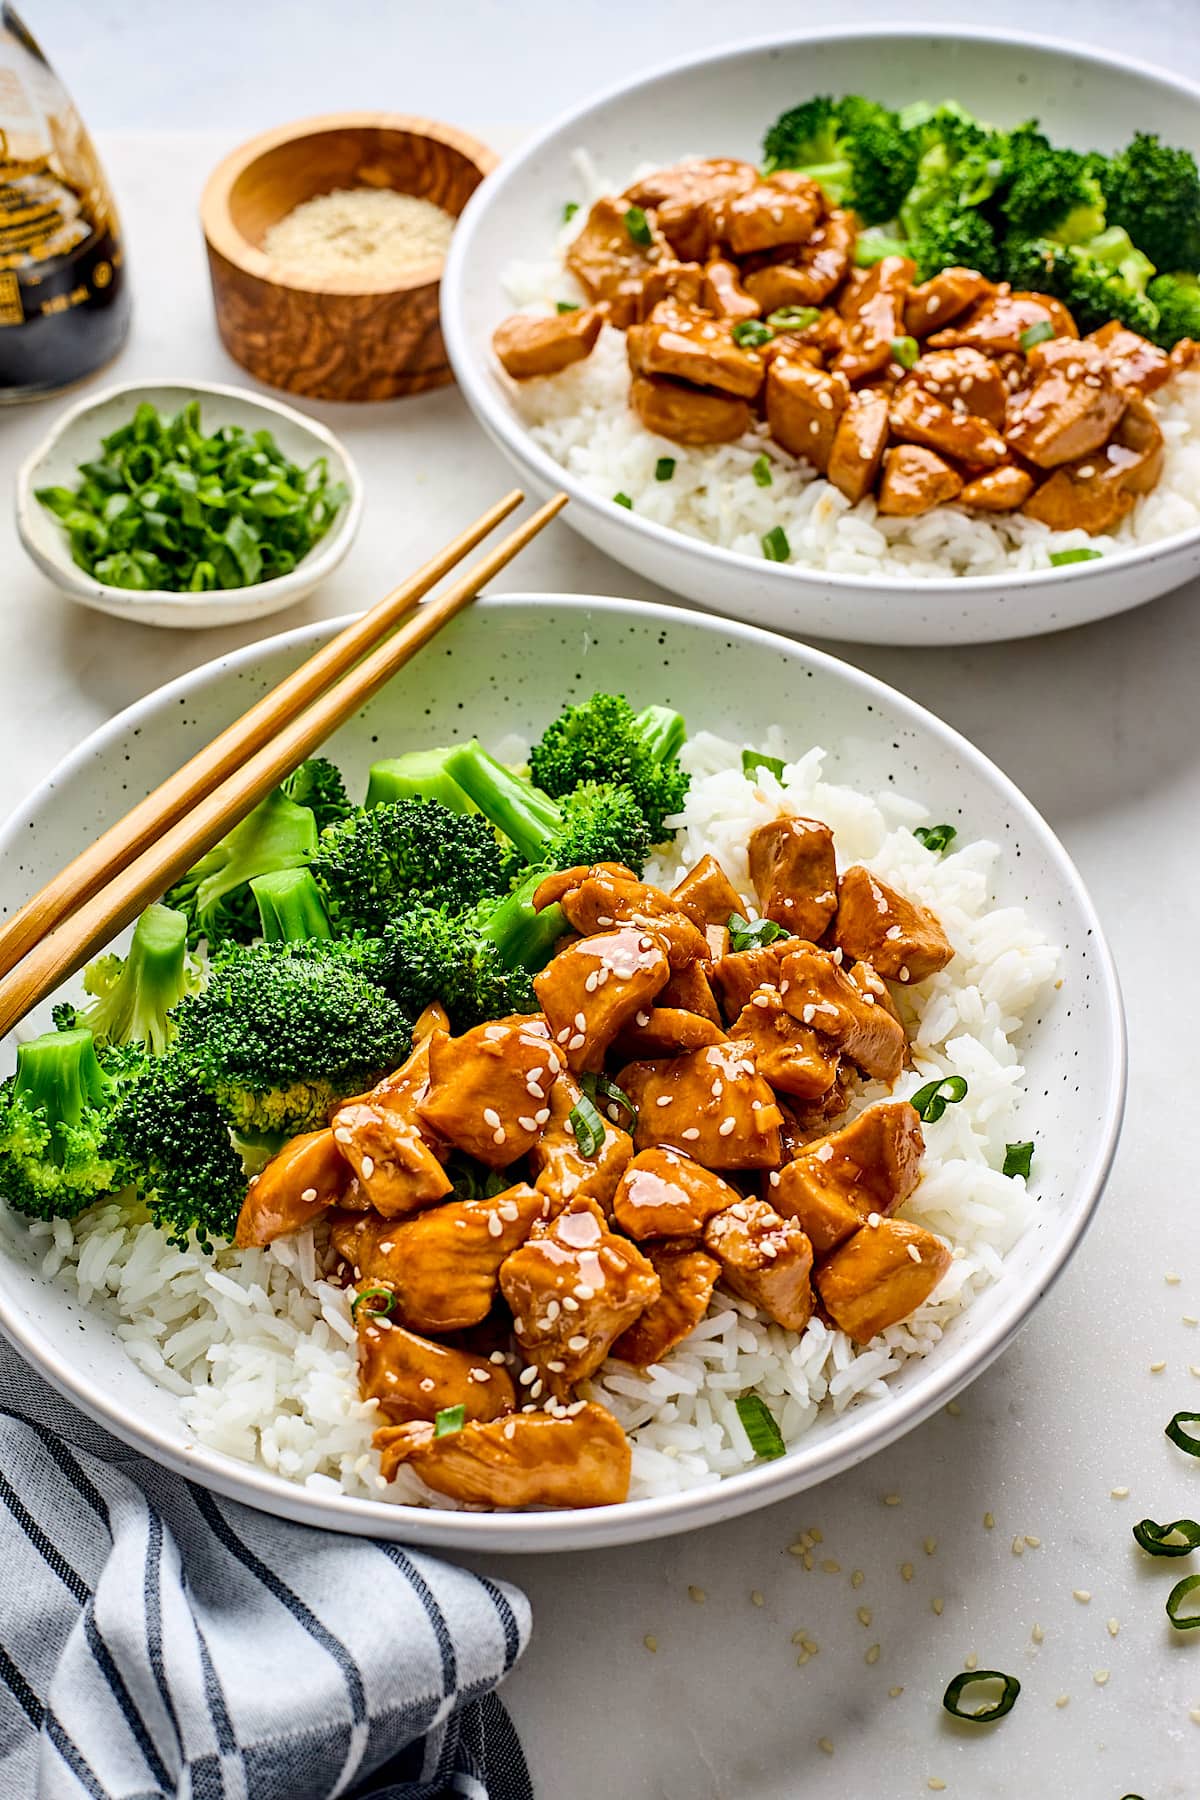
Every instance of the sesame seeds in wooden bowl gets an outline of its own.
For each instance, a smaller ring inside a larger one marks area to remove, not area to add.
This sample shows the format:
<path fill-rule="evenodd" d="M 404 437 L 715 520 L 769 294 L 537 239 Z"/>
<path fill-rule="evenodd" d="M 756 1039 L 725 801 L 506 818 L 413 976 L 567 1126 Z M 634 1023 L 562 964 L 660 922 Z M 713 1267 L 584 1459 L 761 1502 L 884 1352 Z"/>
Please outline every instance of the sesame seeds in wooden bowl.
<path fill-rule="evenodd" d="M 215 169 L 206 186 L 201 205 L 218 326 L 226 350 L 252 375 L 270 385 L 324 400 L 376 400 L 420 391 L 452 381 L 439 326 L 438 295 L 444 247 L 457 216 L 496 160 L 487 147 L 455 128 L 429 120 L 384 113 L 328 114 L 274 129 L 240 146 Z M 383 196 L 411 197 L 425 205 L 399 205 Z"/>

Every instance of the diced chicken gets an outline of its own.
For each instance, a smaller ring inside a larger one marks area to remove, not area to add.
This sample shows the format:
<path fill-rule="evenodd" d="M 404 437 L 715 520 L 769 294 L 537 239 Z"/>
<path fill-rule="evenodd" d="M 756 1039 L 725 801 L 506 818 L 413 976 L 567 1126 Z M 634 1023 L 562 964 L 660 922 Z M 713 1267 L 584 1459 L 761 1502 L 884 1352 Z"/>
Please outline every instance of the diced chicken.
<path fill-rule="evenodd" d="M 867 962 L 882 977 L 906 983 L 920 982 L 944 967 L 953 957 L 954 949 L 935 914 L 927 908 L 906 898 L 859 864 L 847 869 L 841 878 L 834 938 L 847 957 Z"/>
<path fill-rule="evenodd" d="M 416 1124 L 403 1116 L 402 1112 L 368 1098 L 343 1104 L 332 1116 L 331 1126 L 335 1143 L 353 1170 L 358 1186 L 368 1205 L 385 1218 L 396 1217 L 436 1202 L 452 1190 L 452 1182 Z"/>
<path fill-rule="evenodd" d="M 996 360 L 970 347 L 951 350 L 930 350 L 920 357 L 911 370 L 909 380 L 937 398 L 957 413 L 962 409 L 1002 431 L 1006 423 L 1008 390 L 1001 370 Z"/>
<path fill-rule="evenodd" d="M 783 307 L 822 304 L 834 291 L 847 274 L 857 233 L 857 223 L 852 213 L 834 207 L 800 247 L 781 252 L 768 253 L 768 260 L 744 276 L 744 287 L 767 313 Z"/>
<path fill-rule="evenodd" d="M 900 1014 L 885 983 L 870 963 L 862 961 L 848 963 L 844 961 L 843 965 L 852 983 L 857 986 L 864 996 L 869 996 L 874 1003 L 881 1005 L 900 1024 Z"/>
<path fill-rule="evenodd" d="M 954 499 L 961 493 L 963 484 L 960 476 L 934 451 L 917 444 L 901 444 L 888 451 L 884 457 L 882 477 L 877 497 L 878 511 L 885 516 L 918 516 L 938 505 Z"/>
<path fill-rule="evenodd" d="M 904 443 L 923 446 L 942 455 L 982 467 L 996 466 L 1008 457 L 1008 449 L 1004 437 L 987 420 L 964 409 L 958 410 L 924 385 L 909 377 L 898 386 L 890 402 L 889 421 L 893 435 Z"/>
<path fill-rule="evenodd" d="M 724 1284 L 787 1329 L 801 1331 L 807 1323 L 813 1306 L 810 1278 L 813 1257 L 811 1244 L 802 1229 L 792 1220 L 785 1220 L 762 1200 L 744 1199 L 711 1219 L 704 1230 L 704 1247 L 720 1262 Z"/>
<path fill-rule="evenodd" d="M 638 309 L 638 321 L 645 321 L 662 301 L 671 301 L 685 308 L 696 308 L 702 304 L 705 270 L 699 262 L 671 262 L 660 264 L 648 272 L 642 280 Z"/>
<path fill-rule="evenodd" d="M 933 1292 L 953 1260 L 949 1248 L 931 1233 L 899 1219 L 882 1219 L 877 1226 L 865 1225 L 818 1265 L 814 1279 L 822 1302 L 832 1321 L 857 1343 L 865 1344 L 889 1326 L 902 1321 Z"/>
<path fill-rule="evenodd" d="M 434 1040 L 430 1050 L 430 1089 L 418 1109 L 419 1118 L 439 1136 L 492 1168 L 505 1168 L 528 1152 L 539 1136 L 547 1118 L 547 1100 L 562 1062 L 557 1048 L 523 1022 L 507 1023 L 491 1022 L 476 1027 L 456 1039 Z"/>
<path fill-rule="evenodd" d="M 513 1384 L 506 1368 L 467 1352 L 426 1338 L 395 1324 L 363 1303 L 357 1309 L 360 1393 L 364 1399 L 377 1399 L 381 1417 L 396 1424 L 419 1419 L 433 1420 L 440 1410 L 463 1405 L 467 1419 L 488 1420 L 512 1411 L 516 1401 Z"/>
<path fill-rule="evenodd" d="M 650 217 L 645 223 L 651 240 L 648 244 L 637 241 L 626 218 L 632 204 L 624 198 L 603 197 L 592 205 L 585 225 L 565 252 L 565 264 L 593 301 L 615 297 L 624 282 L 636 282 L 639 290 L 642 277 L 658 263 L 674 260 L 666 239 Z"/>
<path fill-rule="evenodd" d="M 773 1089 L 807 1100 L 819 1100 L 835 1083 L 839 1064 L 839 1051 L 811 1027 L 801 1023 L 785 1010 L 779 989 L 765 985 L 754 992 L 730 1031 L 734 1039 L 747 1038 L 754 1046 L 758 1070 Z"/>
<path fill-rule="evenodd" d="M 783 939 L 765 947 L 730 953 L 714 964 L 712 974 L 727 1020 L 738 1016 L 754 991 L 764 984 L 778 986 L 781 980 L 784 960 L 797 946 L 795 940 Z"/>
<path fill-rule="evenodd" d="M 504 369 L 513 378 L 520 381 L 557 374 L 591 354 L 604 323 L 604 313 L 601 307 L 591 306 L 548 317 L 518 312 L 502 322 L 493 335 L 493 348 Z"/>
<path fill-rule="evenodd" d="M 742 347 L 733 340 L 731 323 L 698 310 L 690 311 L 668 301 L 658 306 L 645 324 L 631 328 L 627 341 L 631 368 L 637 375 L 669 377 L 745 399 L 754 399 L 762 385 L 765 368 L 756 350 Z"/>
<path fill-rule="evenodd" d="M 1153 411 L 1144 399 L 1132 393 L 1120 421 L 1104 454 L 1110 465 L 1117 469 L 1122 484 L 1128 492 L 1140 495 L 1150 491 L 1157 483 L 1161 474 L 1164 455 L 1164 436 Z"/>
<path fill-rule="evenodd" d="M 331 1228 L 331 1244 L 361 1281 L 385 1283 L 395 1291 L 397 1321 L 415 1331 L 439 1333 L 463 1329 L 484 1320 L 496 1297 L 500 1265 L 527 1237 L 535 1220 L 543 1217 L 549 1203 L 544 1194 L 521 1182 L 499 1194 L 485 1199 L 447 1202 L 396 1224 L 372 1214 L 335 1213 Z"/>
<path fill-rule="evenodd" d="M 573 928 L 585 935 L 627 924 L 638 925 L 665 944 L 672 969 L 680 969 L 690 962 L 707 960 L 708 946 L 702 930 L 670 895 L 653 885 L 591 870 L 579 884 L 560 893 L 558 901 Z M 546 883 L 534 892 L 532 904 L 539 912 L 547 902 L 543 899 Z"/>
<path fill-rule="evenodd" d="M 1078 338 L 1078 331 L 1068 309 L 1051 296 L 1014 290 L 1003 283 L 983 298 L 963 319 L 929 337 L 926 341 L 932 349 L 971 347 L 993 356 L 1023 351 L 1022 336 L 1032 327 L 1050 323 L 1056 337 Z"/>
<path fill-rule="evenodd" d="M 326 1208 L 339 1203 L 352 1179 L 352 1171 L 341 1154 L 329 1128 L 300 1135 L 289 1142 L 250 1180 L 237 1223 L 234 1241 L 238 1249 L 269 1244 L 277 1238 L 310 1225 Z"/>
<path fill-rule="evenodd" d="M 640 1012 L 648 1009 L 671 975 L 668 957 L 661 943 L 638 926 L 626 926 L 578 939 L 561 950 L 533 981 L 555 1043 L 574 1072 L 601 1070 L 607 1050 L 621 1029 Z"/>
<path fill-rule="evenodd" d="M 668 1352 L 685 1339 L 705 1315 L 722 1266 L 704 1251 L 691 1245 L 670 1242 L 650 1245 L 646 1253 L 661 1283 L 660 1297 L 649 1305 L 613 1344 L 611 1355 L 636 1366 L 646 1368 L 660 1361 Z"/>
<path fill-rule="evenodd" d="M 712 966 L 728 955 L 730 951 L 731 933 L 728 927 L 710 924 L 705 926 L 705 936 L 708 944 L 710 961 L 709 976 L 712 972 Z"/>
<path fill-rule="evenodd" d="M 716 316 L 735 323 L 760 316 L 760 306 L 741 285 L 740 272 L 736 264 L 716 257 L 705 266 L 698 303 Z"/>
<path fill-rule="evenodd" d="M 1053 531 L 1084 530 L 1093 536 L 1112 532 L 1132 508 L 1135 498 L 1120 478 L 1120 471 L 1109 463 L 1105 451 L 1090 456 L 1082 462 L 1059 467 L 1034 489 L 1021 508 L 1024 514 L 1039 521 Z"/>
<path fill-rule="evenodd" d="M 538 1378 L 530 1388 L 529 1399 L 539 1400 L 542 1386 L 562 1400 L 576 1383 L 596 1372 L 614 1341 L 660 1294 L 660 1284 L 651 1262 L 626 1238 L 609 1231 L 600 1208 L 590 1201 L 577 1201 L 549 1223 L 534 1228 L 525 1244 L 507 1258 L 500 1271 L 500 1288 L 513 1315 L 514 1332 Z"/>
<path fill-rule="evenodd" d="M 709 1218 L 739 1201 L 739 1193 L 713 1171 L 671 1147 L 657 1146 L 637 1154 L 623 1173 L 613 1201 L 613 1215 L 623 1232 L 637 1240 L 694 1236 L 702 1231 Z"/>
<path fill-rule="evenodd" d="M 536 1188 L 549 1199 L 555 1213 L 576 1197 L 594 1200 L 607 1212 L 620 1179 L 634 1153 L 631 1135 L 604 1116 L 604 1107 L 599 1108 L 604 1134 L 602 1145 L 590 1155 L 584 1154 L 568 1121 L 583 1092 L 569 1074 L 563 1073 L 555 1083 L 549 1098 L 550 1116 L 542 1134 L 530 1153 Z"/>
<path fill-rule="evenodd" d="M 1190 338 L 1184 338 L 1177 341 L 1169 355 L 1172 373 L 1186 371 L 1194 368 L 1200 361 L 1200 344 Z"/>
<path fill-rule="evenodd" d="M 1091 341 L 1053 340 L 1035 346 L 1027 357 L 1034 384 L 1013 398 L 1006 435 L 1011 448 L 1043 469 L 1052 469 L 1098 451 L 1111 435 L 1125 408 L 1127 395 L 1113 383 L 1104 351 Z"/>
<path fill-rule="evenodd" d="M 630 405 L 647 431 L 684 445 L 699 445 L 736 441 L 751 428 L 753 414 L 747 401 L 726 394 L 699 390 L 665 378 L 634 375 L 630 384 Z"/>
<path fill-rule="evenodd" d="M 785 1119 L 781 1128 L 781 1165 L 792 1159 L 814 1141 L 827 1135 L 836 1120 L 847 1112 L 852 1094 L 858 1083 L 858 1077 L 848 1060 L 844 1059 L 839 1064 L 835 1084 L 819 1099 L 814 1101 L 780 1100 Z"/>
<path fill-rule="evenodd" d="M 826 472 L 828 480 L 853 504 L 857 504 L 873 486 L 877 477 L 888 438 L 889 422 L 889 402 L 886 394 L 865 388 L 855 391 L 840 418 L 833 439 Z"/>
<path fill-rule="evenodd" d="M 704 969 L 699 962 L 693 962 L 672 973 L 669 980 L 658 996 L 657 1005 L 694 1013 L 720 1026 L 721 1015 Z"/>
<path fill-rule="evenodd" d="M 706 854 L 681 880 L 671 891 L 670 897 L 697 923 L 726 926 L 732 913 L 740 913 L 742 904 L 740 897 L 715 857 Z"/>
<path fill-rule="evenodd" d="M 1089 334 L 1083 341 L 1095 343 L 1104 351 L 1113 379 L 1117 386 L 1144 399 L 1171 378 L 1173 372 L 1170 355 L 1116 320 L 1110 320 L 1103 327 Z"/>
<path fill-rule="evenodd" d="M 1023 506 L 1033 489 L 1034 481 L 1029 472 L 1012 462 L 1006 462 L 990 469 L 986 469 L 966 482 L 958 496 L 959 504 L 990 512 L 1003 512 L 1016 510 Z"/>
<path fill-rule="evenodd" d="M 610 878 L 623 882 L 638 882 L 638 875 L 625 865 L 614 862 L 602 862 L 586 865 L 576 865 L 564 870 L 555 871 L 545 877 L 534 892 L 531 903 L 537 912 L 552 904 L 560 902 L 564 895 L 573 889 L 581 887 L 587 880 Z"/>
<path fill-rule="evenodd" d="M 846 346 L 833 366 L 853 384 L 881 372 L 892 359 L 894 341 L 903 334 L 904 303 L 916 268 L 913 261 L 901 256 L 883 257 L 867 271 L 864 279 L 843 295 L 838 309 L 847 323 Z"/>
<path fill-rule="evenodd" d="M 783 961 L 780 988 L 786 1008 L 800 1021 L 830 1040 L 867 1075 L 894 1083 L 903 1066 L 905 1035 L 895 1016 L 859 988 L 838 964 L 833 956 L 811 944 L 792 945 Z"/>
<path fill-rule="evenodd" d="M 784 449 L 810 463 L 821 474 L 826 472 L 838 424 L 849 400 L 850 390 L 845 377 L 781 355 L 769 364 L 765 387 L 766 413 L 771 435 Z"/>
<path fill-rule="evenodd" d="M 614 1047 L 616 1054 L 624 1061 L 637 1061 L 675 1055 L 726 1041 L 727 1034 L 720 1024 L 703 1015 L 675 1007 L 657 1005 L 648 1013 L 639 1013 L 620 1035 Z"/>
<path fill-rule="evenodd" d="M 753 830 L 748 841 L 749 870 L 762 914 L 802 938 L 818 939 L 837 909 L 837 873 L 832 831 L 822 822 L 794 815 L 773 820 Z"/>
<path fill-rule="evenodd" d="M 639 1152 L 663 1143 L 677 1147 L 710 1169 L 775 1167 L 779 1158 L 779 1127 L 782 1117 L 770 1087 L 757 1071 L 752 1048 L 747 1042 L 731 1040 L 669 1058 L 635 1062 L 624 1069 L 617 1081 L 639 1112 L 634 1144 Z"/>
<path fill-rule="evenodd" d="M 817 1257 L 825 1255 L 863 1226 L 872 1214 L 886 1216 L 913 1192 L 917 1184 L 924 1142 L 918 1113 L 907 1101 L 883 1101 L 868 1107 L 849 1124 L 814 1142 L 770 1178 L 769 1202 L 782 1216 L 795 1218 L 809 1237 Z"/>
<path fill-rule="evenodd" d="M 570 1413 L 520 1412 L 488 1422 L 467 1422 L 460 1431 L 436 1437 L 434 1425 L 424 1421 L 381 1428 L 374 1436 L 384 1478 L 391 1481 L 401 1465 L 409 1465 L 427 1486 L 464 1504 L 500 1509 L 531 1507 L 584 1507 L 617 1504 L 628 1497 L 632 1455 L 631 1445 L 619 1423 L 601 1406 L 589 1403 Z"/>
<path fill-rule="evenodd" d="M 736 257 L 808 242 L 824 212 L 824 198 L 817 183 L 800 175 L 797 180 L 785 186 L 771 181 L 759 184 L 741 194 L 708 202 L 714 238 L 727 245 Z"/>
<path fill-rule="evenodd" d="M 638 181 L 627 192 L 625 201 L 654 210 L 658 227 L 680 258 L 704 258 L 712 241 L 712 226 L 707 202 L 749 191 L 759 180 L 757 171 L 749 164 L 733 159 L 700 159 L 673 165 Z"/>
<path fill-rule="evenodd" d="M 935 330 L 943 329 L 990 291 L 991 284 L 977 271 L 959 267 L 950 267 L 941 271 L 929 280 L 910 289 L 905 301 L 904 324 L 905 333 L 922 340 Z"/>

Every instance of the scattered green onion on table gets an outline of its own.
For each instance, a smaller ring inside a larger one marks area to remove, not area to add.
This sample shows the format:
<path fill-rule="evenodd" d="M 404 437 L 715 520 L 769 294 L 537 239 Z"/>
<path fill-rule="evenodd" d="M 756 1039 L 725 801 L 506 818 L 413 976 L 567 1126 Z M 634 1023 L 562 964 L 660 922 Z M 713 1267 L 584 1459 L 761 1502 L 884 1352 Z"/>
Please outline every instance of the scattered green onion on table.
<path fill-rule="evenodd" d="M 942 1703 L 945 1710 L 955 1718 L 974 1723 L 992 1723 L 1011 1711 L 1020 1692 L 1021 1684 L 1016 1677 L 1000 1671 L 988 1670 L 963 1671 L 953 1678 L 946 1688 Z M 965 1690 L 975 1685 L 999 1681 L 1002 1685 L 1002 1692 L 995 1702 L 974 1708 L 964 1708 L 960 1703 Z"/>
<path fill-rule="evenodd" d="M 226 425 L 204 434 L 198 401 L 191 401 L 173 418 L 142 402 L 128 422 L 103 439 L 97 456 L 78 465 L 79 487 L 50 486 L 36 490 L 36 499 L 64 526 L 76 564 L 105 584 L 123 589 L 198 592 L 248 587 L 290 572 L 328 531 L 347 499 L 345 486 L 331 480 L 324 456 L 303 468 L 286 458 L 270 433 Z"/>
<path fill-rule="evenodd" d="M 1200 1523 L 1190 1519 L 1179 1519 L 1162 1525 L 1150 1519 L 1142 1519 L 1132 1529 L 1132 1535 L 1139 1546 L 1151 1556 L 1172 1558 L 1188 1555 L 1200 1545 Z"/>

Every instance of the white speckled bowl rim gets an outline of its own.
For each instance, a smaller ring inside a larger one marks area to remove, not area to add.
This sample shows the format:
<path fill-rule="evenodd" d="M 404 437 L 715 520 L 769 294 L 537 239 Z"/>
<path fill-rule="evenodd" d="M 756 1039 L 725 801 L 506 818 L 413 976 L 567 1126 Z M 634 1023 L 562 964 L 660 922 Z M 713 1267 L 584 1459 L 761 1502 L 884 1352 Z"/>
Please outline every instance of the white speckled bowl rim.
<path fill-rule="evenodd" d="M 1075 1151 L 1063 1147 L 1060 1205 L 1037 1220 L 1011 1256 L 1040 1233 L 1044 1239 L 1030 1268 L 1020 1273 L 1010 1259 L 1004 1277 L 981 1297 L 991 1307 L 987 1323 L 960 1336 L 952 1326 L 933 1357 L 911 1364 L 904 1389 L 848 1412 L 829 1431 L 815 1426 L 788 1455 L 697 1491 L 581 1511 L 493 1514 L 415 1508 L 312 1492 L 162 1428 L 78 1368 L 46 1328 L 36 1285 L 23 1301 L 15 1290 L 28 1269 L 0 1244 L 0 1329 L 53 1385 L 121 1439 L 207 1487 L 265 1510 L 323 1527 L 471 1550 L 533 1551 L 587 1548 L 686 1531 L 748 1511 L 809 1487 L 872 1455 L 932 1414 L 1000 1354 L 1054 1283 L 1083 1237 L 1107 1178 L 1119 1136 L 1126 1086 L 1125 1028 L 1116 971 L 1086 887 L 1056 836 L 1016 786 L 962 736 L 899 692 L 819 651 L 759 629 L 704 615 L 609 597 L 508 594 L 483 600 L 445 631 L 414 665 L 342 731 L 361 740 L 361 755 L 381 754 L 373 724 L 407 695 L 417 701 L 398 735 L 425 743 L 462 709 L 486 735 L 537 727 L 566 701 L 621 673 L 639 705 L 656 694 L 690 708 L 692 729 L 715 723 L 733 706 L 763 728 L 773 679 L 813 710 L 842 708 L 857 722 L 832 755 L 902 767 L 897 787 L 942 808 L 954 794 L 1003 820 L 1011 853 L 999 900 L 1020 904 L 1012 889 L 1018 861 L 1044 896 L 1034 915 L 1065 944 L 1067 993 L 1048 1005 L 1041 1054 L 1063 1058 L 1061 1091 L 1030 1102 L 1042 1114 L 1039 1159 L 1054 1164 L 1054 1128 L 1077 1114 Z M 231 690 L 237 710 L 348 621 L 330 619 L 242 648 L 148 695 L 92 734 L 38 788 L 0 834 L 0 865 L 9 909 L 23 898 L 33 873 L 19 861 L 31 824 L 60 805 L 59 792 L 123 762 L 123 746 L 173 722 L 182 727 L 189 751 L 201 740 L 205 697 Z M 511 651 L 536 663 L 514 703 Z M 179 760 L 179 745 L 156 754 L 164 775 Z M 98 825 L 94 802 L 80 821 L 82 837 Z M 434 726 L 439 679 L 451 683 Z M 853 779 L 851 770 L 833 767 L 830 779 Z M 668 675 L 674 657 L 686 673 Z M 688 695 L 673 684 L 692 680 Z"/>

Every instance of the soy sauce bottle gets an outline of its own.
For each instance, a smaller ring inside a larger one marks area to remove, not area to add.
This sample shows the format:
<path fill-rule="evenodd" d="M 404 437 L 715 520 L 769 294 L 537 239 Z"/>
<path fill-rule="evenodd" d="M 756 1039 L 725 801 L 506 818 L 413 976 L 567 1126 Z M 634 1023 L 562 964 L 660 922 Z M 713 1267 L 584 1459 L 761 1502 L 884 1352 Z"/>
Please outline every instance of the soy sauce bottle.
<path fill-rule="evenodd" d="M 40 49 L 7 1 L 0 0 L 0 403 L 20 401 L 70 386 L 108 362 L 118 351 L 128 330 L 130 307 L 119 224 L 109 189 L 90 139 L 70 99 Z"/>

